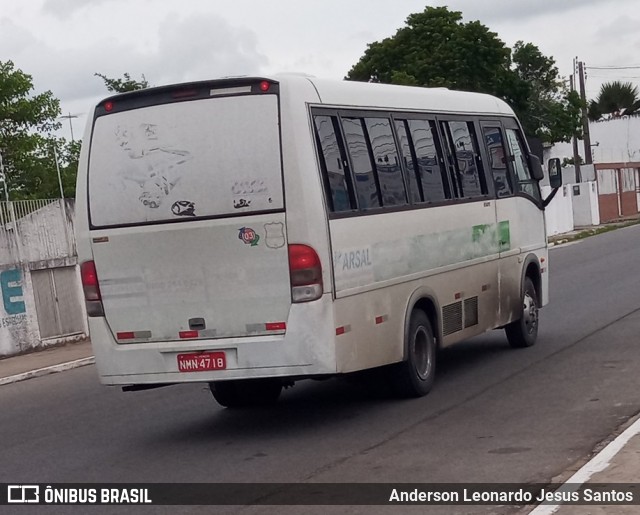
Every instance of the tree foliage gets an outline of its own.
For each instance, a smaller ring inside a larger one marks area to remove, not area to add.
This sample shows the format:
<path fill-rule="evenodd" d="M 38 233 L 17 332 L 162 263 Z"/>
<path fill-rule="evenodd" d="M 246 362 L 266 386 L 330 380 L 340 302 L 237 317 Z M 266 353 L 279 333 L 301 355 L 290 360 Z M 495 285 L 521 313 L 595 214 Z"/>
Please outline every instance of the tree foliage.
<path fill-rule="evenodd" d="M 517 113 L 528 135 L 538 137 L 545 141 L 568 141 L 574 133 L 580 134 L 580 114 L 581 102 L 577 94 L 568 90 L 561 79 L 554 60 L 542 54 L 536 45 L 519 41 L 512 52 L 498 36 L 478 21 L 464 23 L 460 12 L 450 11 L 445 7 L 427 7 L 423 12 L 412 14 L 407 18 L 406 25 L 398 30 L 394 36 L 369 44 L 364 54 L 347 74 L 347 80 L 368 81 L 428 87 L 446 87 L 452 89 L 488 93 L 506 100 Z"/>
<path fill-rule="evenodd" d="M 58 178 L 54 156 L 54 148 L 63 157 L 61 161 L 61 174 L 68 187 L 64 194 L 73 195 L 75 188 L 75 174 L 71 160 L 73 156 L 77 154 L 75 146 L 55 137 L 54 133 L 60 126 L 58 119 L 60 112 L 59 102 L 50 91 L 34 95 L 32 77 L 16 67 L 12 61 L 0 62 L 0 150 L 2 154 L 6 181 L 10 199 L 54 198 L 59 196 Z"/>
<path fill-rule="evenodd" d="M 589 119 L 595 121 L 606 115 L 615 117 L 624 114 L 633 114 L 640 111 L 640 98 L 637 86 L 629 82 L 614 81 L 602 84 L 598 97 L 590 102 L 589 107 Z"/>
<path fill-rule="evenodd" d="M 141 75 L 141 80 L 139 81 L 132 79 L 130 74 L 125 72 L 122 78 L 113 79 L 99 73 L 93 75 L 99 77 L 103 80 L 106 87 L 109 92 L 120 93 L 149 88 L 149 84 L 144 75 Z"/>

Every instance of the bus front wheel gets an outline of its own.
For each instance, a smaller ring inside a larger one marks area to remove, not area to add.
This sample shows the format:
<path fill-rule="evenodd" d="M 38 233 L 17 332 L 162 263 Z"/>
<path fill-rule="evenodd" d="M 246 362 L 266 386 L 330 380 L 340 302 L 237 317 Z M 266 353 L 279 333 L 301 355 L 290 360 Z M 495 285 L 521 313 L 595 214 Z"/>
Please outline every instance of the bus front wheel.
<path fill-rule="evenodd" d="M 436 342 L 429 318 L 422 310 L 414 310 L 411 317 L 406 337 L 407 360 L 393 366 L 391 373 L 392 388 L 400 397 L 418 397 L 426 395 L 432 388 L 435 376 L 436 348 Z"/>
<path fill-rule="evenodd" d="M 536 342 L 538 330 L 538 322 L 539 312 L 537 294 L 532 279 L 527 276 L 524 282 L 521 303 L 522 308 L 521 317 L 517 320 L 504 327 L 509 344 L 514 348 L 523 348 L 533 346 Z"/>
<path fill-rule="evenodd" d="M 262 406 L 275 403 L 279 397 L 282 389 L 282 382 L 279 380 L 267 379 L 253 379 L 249 380 L 238 380 L 214 382 L 208 384 L 215 400 L 221 405 L 228 408 L 233 408 L 255 406 Z"/>

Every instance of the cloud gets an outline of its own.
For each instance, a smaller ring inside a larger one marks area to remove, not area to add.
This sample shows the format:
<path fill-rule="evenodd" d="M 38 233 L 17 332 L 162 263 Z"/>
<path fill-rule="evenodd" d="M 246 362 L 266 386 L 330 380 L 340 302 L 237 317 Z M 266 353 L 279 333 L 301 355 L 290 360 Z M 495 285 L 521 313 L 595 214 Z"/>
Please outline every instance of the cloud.
<path fill-rule="evenodd" d="M 11 59 L 11 56 L 18 55 L 26 49 L 37 44 L 37 40 L 31 32 L 24 28 L 16 24 L 11 20 L 3 17 L 0 21 L 0 59 L 4 60 Z M 18 63 L 14 63 L 18 66 Z"/>
<path fill-rule="evenodd" d="M 602 0 L 546 0 L 526 1 L 504 0 L 451 0 L 447 2 L 433 2 L 439 5 L 447 5 L 449 9 L 461 11 L 466 21 L 478 20 L 485 24 L 507 20 L 528 21 L 535 17 L 549 16 L 558 17 L 563 14 L 574 10 L 587 8 L 591 5 L 597 6 L 602 4 Z M 614 3 L 625 3 L 632 0 L 609 0 L 608 5 L 609 9 Z"/>
<path fill-rule="evenodd" d="M 115 0 L 89 0 L 91 1 L 83 0 L 45 0 L 43 7 L 43 11 L 46 13 L 51 14 L 59 18 L 65 18 L 75 14 L 83 9 L 92 8 L 99 4 L 111 2 Z"/>
<path fill-rule="evenodd" d="M 168 15 L 156 31 L 157 44 L 106 38 L 86 44 L 75 44 L 66 48 L 56 48 L 47 44 L 26 29 L 6 19 L 0 20 L 0 60 L 12 59 L 18 68 L 32 75 L 37 91 L 50 90 L 63 102 L 72 102 L 82 99 L 103 97 L 108 94 L 101 79 L 93 75 L 98 72 L 113 78 L 121 77 L 126 71 L 137 79 L 142 73 L 152 85 L 158 85 L 193 80 L 216 78 L 220 76 L 259 73 L 267 63 L 267 59 L 257 50 L 257 38 L 251 30 L 232 26 L 214 13 L 182 18 L 176 15 Z"/>
<path fill-rule="evenodd" d="M 610 41 L 612 37 L 617 41 L 619 41 L 621 37 L 634 36 L 637 34 L 640 23 L 640 19 L 621 15 L 612 21 L 598 27 L 594 34 L 599 40 L 606 41 Z"/>
<path fill-rule="evenodd" d="M 214 14 L 201 14 L 179 19 L 174 16 L 167 17 L 159 27 L 159 44 L 156 52 L 144 61 L 151 66 L 143 71 L 163 83 L 186 80 L 207 79 L 228 75 L 257 74 L 267 63 L 267 58 L 258 51 L 257 37 L 251 30 L 232 26 L 222 18 Z"/>

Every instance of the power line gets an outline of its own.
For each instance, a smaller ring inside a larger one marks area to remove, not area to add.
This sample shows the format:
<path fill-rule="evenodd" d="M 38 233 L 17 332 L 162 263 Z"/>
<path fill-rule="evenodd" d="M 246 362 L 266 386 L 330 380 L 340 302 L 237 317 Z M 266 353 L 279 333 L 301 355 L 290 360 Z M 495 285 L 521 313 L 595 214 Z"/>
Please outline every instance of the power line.
<path fill-rule="evenodd" d="M 589 78 L 601 78 L 610 79 L 614 78 L 621 79 L 640 79 L 640 76 L 619 76 L 611 77 L 613 76 L 595 75 L 591 74 L 590 73 Z"/>
<path fill-rule="evenodd" d="M 640 65 L 635 65 L 631 66 L 585 66 L 586 69 L 603 70 L 615 70 L 636 69 L 640 69 Z"/>

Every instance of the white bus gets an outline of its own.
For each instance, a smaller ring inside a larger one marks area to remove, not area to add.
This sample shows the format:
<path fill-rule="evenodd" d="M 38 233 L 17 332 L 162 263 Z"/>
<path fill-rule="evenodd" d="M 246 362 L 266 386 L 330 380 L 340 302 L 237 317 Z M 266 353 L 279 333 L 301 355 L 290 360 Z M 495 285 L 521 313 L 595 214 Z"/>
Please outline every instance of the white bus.
<path fill-rule="evenodd" d="M 287 76 L 271 78 L 233 78 L 154 88 L 113 96 L 98 104 L 85 132 L 77 185 L 77 238 L 91 337 L 101 382 L 131 390 L 189 382 L 208 383 L 217 402 L 228 407 L 273 402 L 284 386 L 302 378 L 322 378 L 385 366 L 394 389 L 402 396 L 424 396 L 433 384 L 438 349 L 496 328 L 503 328 L 512 347 L 533 346 L 538 332 L 538 309 L 548 302 L 547 246 L 544 212 L 538 181 L 543 177 L 539 159 L 531 155 L 517 119 L 507 103 L 485 94 Z"/>

